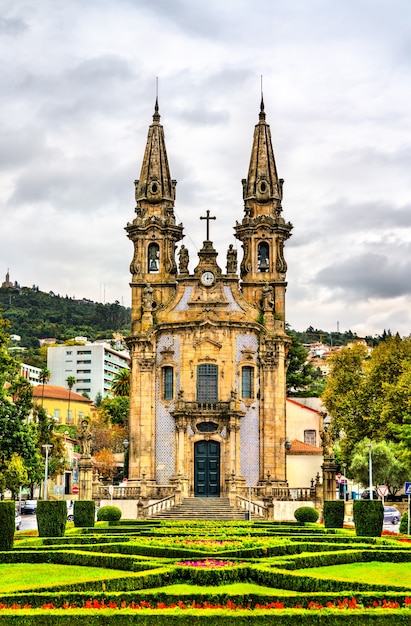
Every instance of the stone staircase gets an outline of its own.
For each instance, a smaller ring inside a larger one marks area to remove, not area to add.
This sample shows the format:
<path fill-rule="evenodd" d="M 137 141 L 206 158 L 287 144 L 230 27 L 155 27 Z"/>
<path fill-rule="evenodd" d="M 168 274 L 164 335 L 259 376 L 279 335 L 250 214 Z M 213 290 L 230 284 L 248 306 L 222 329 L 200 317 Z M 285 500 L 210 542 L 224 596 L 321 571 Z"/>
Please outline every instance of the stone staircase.
<path fill-rule="evenodd" d="M 158 513 L 151 519 L 168 520 L 204 520 L 227 521 L 240 521 L 245 519 L 245 510 L 231 506 L 228 498 L 210 498 L 190 497 L 183 500 L 182 504 Z"/>

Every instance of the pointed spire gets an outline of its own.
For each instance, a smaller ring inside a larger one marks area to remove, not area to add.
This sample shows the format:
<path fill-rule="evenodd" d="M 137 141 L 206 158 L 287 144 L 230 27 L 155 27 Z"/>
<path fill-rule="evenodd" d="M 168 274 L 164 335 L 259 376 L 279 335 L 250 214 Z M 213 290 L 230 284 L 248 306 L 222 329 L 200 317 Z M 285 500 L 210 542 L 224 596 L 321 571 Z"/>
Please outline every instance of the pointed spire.
<path fill-rule="evenodd" d="M 136 198 L 137 204 L 145 201 L 151 204 L 158 204 L 164 201 L 169 205 L 173 206 L 175 198 L 175 188 L 176 182 L 171 179 L 165 142 L 164 130 L 160 122 L 158 96 L 156 96 L 153 118 L 153 121 L 149 128 L 146 147 L 139 180 L 136 183 Z"/>
<path fill-rule="evenodd" d="M 271 135 L 270 127 L 265 120 L 266 116 L 264 106 L 263 94 L 261 92 L 261 99 L 259 117 L 259 121 L 255 127 L 253 143 L 248 174 L 247 179 L 243 182 L 244 186 L 244 199 L 247 206 L 250 202 L 255 201 L 260 205 L 266 205 L 267 203 L 276 204 L 280 202 L 281 198 L 281 190 L 277 174 Z"/>

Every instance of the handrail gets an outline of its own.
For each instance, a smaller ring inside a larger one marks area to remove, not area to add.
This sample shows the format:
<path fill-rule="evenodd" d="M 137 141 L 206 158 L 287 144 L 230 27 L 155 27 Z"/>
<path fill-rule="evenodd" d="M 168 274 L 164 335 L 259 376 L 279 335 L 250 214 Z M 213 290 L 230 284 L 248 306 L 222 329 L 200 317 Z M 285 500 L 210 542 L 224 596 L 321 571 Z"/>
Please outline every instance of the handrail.
<path fill-rule="evenodd" d="M 263 518 L 268 518 L 268 508 L 253 501 L 243 497 L 236 493 L 236 502 L 237 506 L 249 511 L 251 514 L 256 515 Z"/>
<path fill-rule="evenodd" d="M 175 492 L 173 494 L 155 502 L 151 504 L 145 505 L 142 509 L 143 513 L 143 517 L 151 517 L 156 514 L 173 507 L 176 505 L 176 501 Z"/>

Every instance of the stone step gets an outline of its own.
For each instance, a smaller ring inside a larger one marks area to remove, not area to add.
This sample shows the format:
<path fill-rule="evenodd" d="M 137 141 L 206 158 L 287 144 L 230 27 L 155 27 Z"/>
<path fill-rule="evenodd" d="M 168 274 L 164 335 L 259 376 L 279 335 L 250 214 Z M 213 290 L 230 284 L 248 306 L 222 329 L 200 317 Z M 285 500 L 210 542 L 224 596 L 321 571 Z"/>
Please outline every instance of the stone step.
<path fill-rule="evenodd" d="M 202 520 L 238 521 L 245 519 L 245 512 L 230 505 L 228 498 L 185 498 L 182 504 L 157 514 L 151 519 Z"/>

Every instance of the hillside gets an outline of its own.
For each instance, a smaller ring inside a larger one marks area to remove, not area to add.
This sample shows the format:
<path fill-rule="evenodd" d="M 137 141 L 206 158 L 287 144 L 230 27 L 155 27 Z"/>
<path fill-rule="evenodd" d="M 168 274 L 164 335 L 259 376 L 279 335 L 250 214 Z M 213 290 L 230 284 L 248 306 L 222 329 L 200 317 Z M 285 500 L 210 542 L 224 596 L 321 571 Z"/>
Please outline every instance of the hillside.
<path fill-rule="evenodd" d="M 101 338 L 110 337 L 114 331 L 127 335 L 130 329 L 131 309 L 121 306 L 119 302 L 103 304 L 87 300 L 75 300 L 68 297 L 63 297 L 50 293 L 45 293 L 33 288 L 24 287 L 19 289 L 5 288 L 0 288 L 0 309 L 4 318 L 10 321 L 9 333 L 21 336 L 21 341 L 17 344 L 23 347 L 35 349 L 39 347 L 39 339 L 46 338 L 54 338 L 60 343 L 77 336 L 85 336 L 92 341 Z"/>

